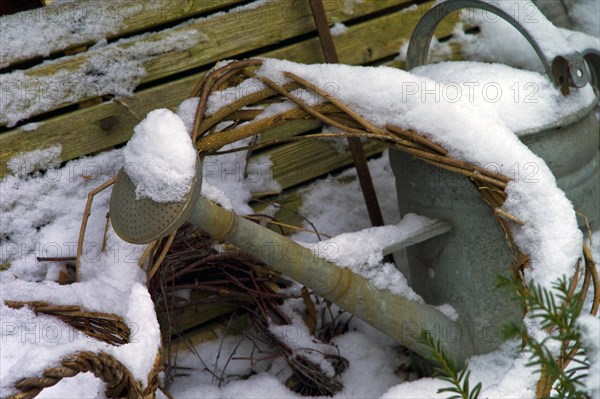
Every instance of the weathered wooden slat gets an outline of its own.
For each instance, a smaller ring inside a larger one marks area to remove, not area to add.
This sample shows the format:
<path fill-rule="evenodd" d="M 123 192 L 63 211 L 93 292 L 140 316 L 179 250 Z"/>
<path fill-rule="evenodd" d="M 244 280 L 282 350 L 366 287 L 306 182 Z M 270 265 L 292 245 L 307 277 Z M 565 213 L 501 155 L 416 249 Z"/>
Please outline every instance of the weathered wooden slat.
<path fill-rule="evenodd" d="M 352 163 L 352 157 L 348 150 L 341 152 L 331 140 L 307 140 L 278 146 L 261 153 L 260 155 L 267 155 L 273 164 L 272 169 L 272 176 L 284 190 L 299 184 L 306 182 Z M 365 141 L 363 145 L 366 156 L 372 156 L 382 151 L 385 147 L 380 143 L 373 141 Z"/>
<path fill-rule="evenodd" d="M 0 135 L 0 176 L 7 174 L 6 162 L 17 154 L 58 145 L 62 146 L 62 160 L 68 160 L 109 148 L 127 141 L 131 137 L 132 128 L 138 121 L 123 105 L 113 102 L 106 102 L 98 105 L 51 118 L 45 121 L 34 131 L 25 132 L 17 128 Z M 399 12 L 371 20 L 349 27 L 348 32 L 335 38 L 341 62 L 354 65 L 374 61 L 378 58 L 366 58 L 365 55 L 388 57 L 396 53 L 401 44 L 406 41 L 423 11 Z M 188 96 L 192 88 L 203 74 L 199 73 L 192 76 L 141 91 L 123 101 L 141 118 L 150 110 L 163 107 L 173 109 Z M 310 39 L 299 43 L 264 53 L 266 57 L 283 58 L 305 63 L 324 62 L 317 39 Z M 440 33 L 450 34 L 453 28 L 452 24 L 448 23 L 440 27 Z M 369 52 L 361 52 L 362 43 L 371 43 Z M 372 25 L 386 25 L 389 29 L 380 29 Z M 430 2 L 420 8 L 432 6 Z M 380 50 L 383 46 L 388 50 Z"/>
<path fill-rule="evenodd" d="M 258 139 L 258 143 L 264 143 L 276 139 L 282 139 L 295 136 L 317 128 L 322 125 L 319 121 L 313 120 L 294 120 L 296 121 L 291 121 L 284 124 L 265 131 L 261 133 Z"/>
<path fill-rule="evenodd" d="M 187 351 L 203 343 L 215 340 L 226 334 L 232 335 L 239 334 L 250 325 L 250 318 L 246 313 L 232 317 L 231 315 L 225 315 L 219 320 L 204 323 L 193 330 L 177 337 L 173 338 L 168 348 L 163 348 L 163 359 L 167 359 L 169 355 L 173 355 L 179 352 Z"/>
<path fill-rule="evenodd" d="M 171 23 L 199 15 L 227 9 L 238 4 L 243 0 L 218 0 L 213 1 L 197 0 L 122 0 L 101 2 L 94 0 L 60 4 L 50 7 L 31 10 L 7 17 L 28 25 L 32 32 L 38 32 L 50 23 L 65 24 L 77 22 L 84 25 L 91 25 L 100 18 L 109 16 L 115 26 L 106 27 L 104 35 L 98 30 L 96 39 L 92 40 L 87 36 L 78 31 L 64 32 L 65 36 L 56 41 L 48 42 L 44 52 L 54 55 L 76 48 L 90 46 L 97 40 L 103 38 L 112 40 L 143 31 L 152 29 L 152 27 Z M 44 54 L 34 52 L 27 55 L 23 54 L 8 54 L 2 59 L 2 63 L 8 67 L 32 59 L 41 58 Z"/>
<path fill-rule="evenodd" d="M 181 332 L 210 321 L 234 311 L 235 307 L 229 305 L 225 305 L 214 303 L 203 303 L 191 305 L 175 310 L 170 311 L 168 319 L 170 321 L 174 331 Z M 163 314 L 159 314 L 159 320 L 167 322 L 167 318 Z M 198 296 L 196 291 L 192 291 L 193 296 Z M 164 329 L 167 327 L 163 325 L 160 327 Z"/>
<path fill-rule="evenodd" d="M 235 9 L 228 13 L 219 13 L 203 18 L 192 20 L 170 29 L 148 34 L 133 41 L 112 44 L 106 47 L 94 49 L 25 70 L 22 74 L 4 76 L 4 87 L 25 87 L 43 91 L 51 84 L 52 96 L 45 95 L 51 101 L 31 107 L 31 115 L 37 115 L 94 97 L 128 91 L 140 84 L 148 83 L 167 76 L 210 64 L 216 60 L 234 57 L 250 51 L 279 43 L 314 30 L 314 25 L 307 1 L 281 0 L 264 4 L 254 9 Z M 366 15 L 411 0 L 366 2 L 360 7 L 356 7 L 353 14 L 343 13 L 344 0 L 331 0 L 329 10 L 329 19 L 344 21 Z M 97 67 L 97 63 L 109 63 L 117 65 L 114 70 L 143 69 L 145 73 L 137 74 L 125 80 L 107 83 L 105 78 L 97 83 L 104 73 Z M 131 59 L 141 59 L 132 66 Z M 27 104 L 19 99 L 18 105 Z M 0 123 L 5 123 L 0 113 Z M 72 81 L 75 75 L 78 85 Z"/>

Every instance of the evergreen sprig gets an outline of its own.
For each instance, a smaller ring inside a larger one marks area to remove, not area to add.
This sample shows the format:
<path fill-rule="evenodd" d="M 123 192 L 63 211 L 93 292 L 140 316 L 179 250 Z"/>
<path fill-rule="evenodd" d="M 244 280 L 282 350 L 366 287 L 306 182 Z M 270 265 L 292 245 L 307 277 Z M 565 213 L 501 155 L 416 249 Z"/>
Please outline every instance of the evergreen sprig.
<path fill-rule="evenodd" d="M 573 282 L 568 282 L 565 277 L 553 284 L 552 291 L 534 283 L 525 289 L 518 279 L 500 278 L 500 286 L 517 289 L 519 301 L 531 320 L 535 320 L 544 331 L 545 337 L 541 339 L 536 339 L 524 323 L 508 325 L 504 330 L 506 338 L 520 338 L 524 344 L 524 348 L 530 355 L 528 366 L 534 367 L 541 375 L 536 394 L 546 397 L 550 395 L 553 387 L 558 398 L 588 398 L 582 381 L 587 375 L 589 364 L 585 356 L 585 351 L 580 344 L 581 336 L 575 322 L 581 313 L 584 299 L 581 291 L 575 293 Z M 560 346 L 558 355 L 551 350 L 551 346 Z M 567 368 L 572 361 L 572 366 Z"/>
<path fill-rule="evenodd" d="M 470 372 L 466 367 L 459 371 L 455 361 L 447 352 L 439 340 L 435 340 L 429 331 L 423 330 L 419 341 L 430 348 L 431 352 L 431 359 L 439 365 L 435 367 L 434 375 L 442 380 L 448 382 L 451 386 L 439 389 L 438 393 L 448 392 L 454 394 L 447 399 L 478 399 L 482 387 L 480 382 L 471 389 L 470 386 Z"/>

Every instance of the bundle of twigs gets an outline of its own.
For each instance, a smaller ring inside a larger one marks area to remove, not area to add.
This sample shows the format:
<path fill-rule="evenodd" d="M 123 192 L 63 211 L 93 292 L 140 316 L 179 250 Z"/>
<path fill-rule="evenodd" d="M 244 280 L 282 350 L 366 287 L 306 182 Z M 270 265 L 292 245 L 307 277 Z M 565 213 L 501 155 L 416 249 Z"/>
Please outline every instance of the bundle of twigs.
<path fill-rule="evenodd" d="M 183 335 L 184 331 L 179 330 L 173 316 L 178 309 L 208 304 L 217 312 L 208 312 L 210 319 L 201 318 L 198 322 L 208 322 L 223 316 L 229 320 L 233 317 L 244 315 L 249 321 L 243 334 L 255 345 L 257 353 L 267 353 L 266 358 L 284 357 L 293 373 L 288 382 L 288 386 L 297 392 L 309 395 L 330 395 L 340 390 L 342 386 L 338 379 L 326 376 L 319 366 L 270 331 L 269 326 L 274 323 L 284 325 L 292 324 L 289 318 L 280 308 L 281 301 L 299 295 L 278 292 L 291 282 L 274 273 L 248 255 L 234 248 L 218 248 L 219 243 L 209 238 L 187 222 L 178 231 L 158 273 L 150 281 L 149 288 L 155 302 L 163 330 L 163 342 L 167 352 L 167 376 L 176 366 L 173 361 L 174 353 L 169 353 L 170 340 Z M 339 354 L 323 354 L 324 358 L 335 366 L 340 373 L 348 362 Z M 177 296 L 181 289 L 194 291 L 187 299 Z M 202 325 L 183 327 L 189 330 Z M 261 359 L 251 359 L 257 362 Z"/>

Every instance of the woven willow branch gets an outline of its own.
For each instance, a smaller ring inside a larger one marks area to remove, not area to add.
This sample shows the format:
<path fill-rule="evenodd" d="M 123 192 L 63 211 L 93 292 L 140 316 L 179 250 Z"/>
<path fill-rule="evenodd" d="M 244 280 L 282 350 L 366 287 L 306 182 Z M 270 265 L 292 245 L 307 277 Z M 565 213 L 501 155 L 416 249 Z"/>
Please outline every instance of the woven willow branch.
<path fill-rule="evenodd" d="M 43 371 L 41 377 L 23 378 L 14 385 L 20 392 L 13 395 L 7 399 L 28 399 L 36 397 L 43 389 L 53 386 L 64 378 L 72 377 L 80 373 L 90 372 L 106 384 L 106 396 L 110 398 L 145 399 L 153 399 L 158 385 L 158 375 L 160 364 L 158 356 L 154 368 L 149 379 L 150 383 L 146 388 L 141 387 L 140 381 L 136 381 L 128 369 L 120 362 L 112 356 L 104 352 L 97 353 L 84 351 L 70 355 L 61 360 L 58 366 L 51 367 Z"/>
<path fill-rule="evenodd" d="M 111 355 L 101 352 L 97 353 L 86 351 L 70 355 L 59 361 L 59 365 L 45 370 L 41 373 L 41 377 L 22 378 L 14 386 L 19 392 L 9 397 L 9 399 L 27 399 L 36 397 L 43 389 L 53 386 L 64 378 L 72 377 L 82 372 L 91 372 L 106 384 L 106 395 L 110 398 L 141 398 L 148 399 L 155 398 L 155 393 L 159 383 L 158 374 L 162 367 L 159 355 L 156 359 L 151 373 L 148 378 L 149 384 L 145 388 L 134 378 L 126 367 Z M 129 342 L 130 330 L 121 317 L 114 314 L 84 311 L 80 306 L 54 305 L 39 301 L 28 302 L 12 301 L 4 301 L 8 307 L 19 309 L 26 306 L 36 313 L 50 315 L 58 318 L 84 334 L 112 345 L 121 345 Z"/>
<path fill-rule="evenodd" d="M 523 277 L 523 269 L 529 265 L 529 259 L 517 248 L 510 231 L 510 224 L 524 225 L 522 221 L 500 209 L 506 198 L 505 188 L 511 179 L 506 176 L 486 170 L 474 164 L 453 158 L 449 155 L 447 150 L 420 133 L 392 125 L 378 127 L 333 96 L 306 80 L 290 72 L 282 74 L 292 81 L 283 85 L 263 77 L 258 77 L 266 87 L 259 91 L 239 98 L 210 115 L 205 115 L 209 95 L 237 85 L 245 78 L 255 77 L 253 70 L 262 63 L 259 59 L 228 63 L 226 67 L 213 70 L 199 83 L 192 94 L 201 94 L 194 125 L 193 138 L 200 155 L 217 154 L 223 146 L 257 135 L 266 130 L 283 125 L 289 121 L 301 119 L 314 119 L 338 128 L 343 132 L 339 137 L 350 136 L 380 141 L 387 146 L 409 154 L 427 163 L 462 175 L 469 179 L 477 189 L 485 203 L 492 209 L 495 218 L 503 230 L 506 241 L 513 254 L 513 272 L 527 289 Z M 587 297 L 589 287 L 593 285 L 593 294 L 591 314 L 596 315 L 600 307 L 600 279 L 589 249 L 584 242 L 583 247 L 583 259 L 585 266 L 582 297 Z M 318 133 L 272 140 L 255 145 L 241 147 L 223 152 L 264 147 L 285 142 L 336 136 L 328 133 Z M 257 118 L 261 111 L 253 108 L 284 101 L 295 103 L 295 107 L 269 117 Z M 311 106 L 290 92 L 300 87 L 322 97 L 325 102 Z M 564 360 L 559 366 L 565 368 L 578 351 L 576 349 L 564 354 Z M 233 122 L 227 127 L 217 132 L 215 128 L 220 122 Z M 578 267 L 573 279 L 573 287 L 577 286 L 580 276 Z M 570 302 L 574 297 L 574 291 L 565 299 Z M 252 110 L 242 109 L 252 105 Z"/>
<path fill-rule="evenodd" d="M 45 302 L 37 301 L 30 302 L 10 301 L 4 301 L 8 307 L 19 309 L 25 306 L 30 308 L 33 312 L 55 316 L 84 334 L 112 345 L 121 345 L 129 342 L 130 330 L 128 326 L 120 316 L 108 313 L 92 312 L 83 310 L 80 306 L 60 305 L 52 305 Z"/>
<path fill-rule="evenodd" d="M 194 123 L 193 137 L 200 155 L 217 154 L 223 146 L 257 135 L 266 130 L 300 119 L 314 119 L 336 127 L 344 132 L 340 134 L 312 134 L 274 140 L 253 146 L 239 147 L 238 150 L 266 146 L 283 142 L 328 137 L 360 137 L 379 141 L 390 147 L 407 153 L 423 161 L 469 178 L 478 190 L 482 198 L 492 209 L 495 217 L 503 230 L 514 259 L 514 271 L 519 274 L 528 263 L 527 257 L 519 251 L 512 239 L 509 227 L 511 223 L 521 223 L 513 216 L 496 210 L 500 208 L 507 197 L 504 190 L 511 179 L 506 176 L 485 169 L 477 165 L 451 157 L 446 149 L 417 132 L 392 125 L 379 127 L 330 94 L 302 78 L 290 72 L 282 74 L 292 81 L 283 85 L 262 77 L 258 77 L 266 87 L 262 90 L 237 98 L 231 103 L 219 109 L 210 115 L 206 114 L 208 98 L 211 94 L 221 92 L 236 86 L 246 78 L 255 77 L 254 70 L 262 64 L 261 60 L 252 59 L 244 61 L 234 61 L 223 67 L 212 70 L 201 80 L 192 93 L 200 96 Z M 243 107 L 264 107 L 265 105 L 285 101 L 293 102 L 296 107 L 269 117 L 255 119 L 260 113 L 253 109 L 251 113 Z M 320 104 L 310 105 L 290 92 L 298 88 L 302 88 L 322 97 L 325 101 Z M 229 127 L 217 132 L 215 128 L 220 122 L 232 122 Z"/>

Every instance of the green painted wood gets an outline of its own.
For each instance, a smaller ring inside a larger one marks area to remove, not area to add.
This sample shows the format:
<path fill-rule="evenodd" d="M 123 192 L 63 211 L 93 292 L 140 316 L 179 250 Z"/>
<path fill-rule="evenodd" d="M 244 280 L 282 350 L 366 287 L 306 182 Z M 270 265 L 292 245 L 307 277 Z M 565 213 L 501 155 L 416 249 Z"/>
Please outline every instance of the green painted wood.
<path fill-rule="evenodd" d="M 120 22 L 115 30 L 107 33 L 105 37 L 109 40 L 113 40 L 151 29 L 156 26 L 172 23 L 199 15 L 228 9 L 240 3 L 241 0 L 216 0 L 212 1 L 200 0 L 129 0 L 109 1 L 105 2 L 104 7 L 98 7 L 98 1 L 81 1 L 56 5 L 51 7 L 32 10 L 22 13 L 16 17 L 20 18 L 34 30 L 37 25 L 42 25 L 52 22 L 60 23 L 63 18 L 71 20 L 77 18 L 85 24 L 101 17 L 108 13 Z M 95 43 L 83 38 L 77 32 L 73 32 L 72 36 L 66 41 L 51 44 L 55 47 L 50 50 L 50 54 L 55 56 L 73 49 L 90 46 Z M 18 54 L 5 59 L 9 66 L 40 57 L 28 57 Z"/>
<path fill-rule="evenodd" d="M 204 66 L 211 65 L 217 60 L 235 57 L 253 50 L 266 47 L 314 31 L 314 25 L 308 1 L 281 0 L 264 4 L 254 9 L 235 9 L 228 13 L 217 13 L 205 18 L 194 19 L 175 27 L 146 35 L 133 42 L 115 44 L 119 52 L 136 51 L 144 45 L 148 46 L 148 60 L 140 63 L 146 74 L 138 78 L 137 85 L 149 83 L 168 76 Z M 76 74 L 81 82 L 95 82 L 97 71 L 91 65 L 98 61 L 99 54 L 106 54 L 110 51 L 115 52 L 111 45 L 106 48 L 96 48 L 51 62 L 42 64 L 23 71 L 24 78 L 7 76 L 4 84 L 43 88 L 49 85 L 47 79 L 52 76 L 52 99 L 56 99 L 56 104 L 41 109 L 34 114 L 46 112 L 91 98 L 112 93 L 118 89 L 119 84 L 112 88 L 90 84 L 72 85 L 72 75 Z M 361 7 L 355 7 L 353 14 L 344 13 L 344 0 L 333 0 L 328 3 L 328 16 L 330 20 L 345 21 L 367 15 L 400 4 L 391 0 L 370 1 L 361 3 Z M 177 49 L 174 42 L 183 47 Z M 111 55 L 111 59 L 119 55 Z"/>
<path fill-rule="evenodd" d="M 268 156 L 273 164 L 272 169 L 272 176 L 284 190 L 302 183 L 306 182 L 352 163 L 352 158 L 348 148 L 343 152 L 329 140 L 308 140 L 277 146 L 260 154 Z M 363 145 L 366 156 L 372 156 L 382 151 L 385 147 L 377 141 L 365 141 Z"/>
<path fill-rule="evenodd" d="M 25 132 L 17 128 L 0 134 L 0 177 L 8 173 L 6 162 L 18 153 L 62 145 L 62 160 L 70 160 L 84 155 L 111 148 L 126 141 L 130 138 L 133 126 L 139 121 L 129 112 L 131 110 L 141 117 L 153 109 L 164 107 L 173 109 L 188 96 L 191 90 L 203 73 L 195 75 L 143 90 L 123 101 L 129 108 L 115 102 L 105 102 L 95 106 L 78 110 L 43 121 L 37 130 Z M 397 52 L 400 45 L 408 39 L 409 35 L 422 12 L 410 11 L 407 16 L 405 12 L 397 12 L 350 26 L 347 33 L 334 38 L 341 62 L 355 65 L 363 63 L 367 60 L 376 62 L 376 58 L 365 58 L 365 54 L 382 58 L 391 56 Z M 308 63 L 324 62 L 317 39 L 309 39 L 301 42 L 266 52 L 263 56 L 289 59 L 297 62 Z M 448 23 L 440 28 L 442 33 L 450 34 L 453 26 Z M 363 47 L 361 43 L 370 43 L 370 51 L 366 53 L 359 50 Z M 379 28 L 375 25 L 388 26 L 389 30 Z M 431 2 L 421 7 L 430 7 Z"/>

